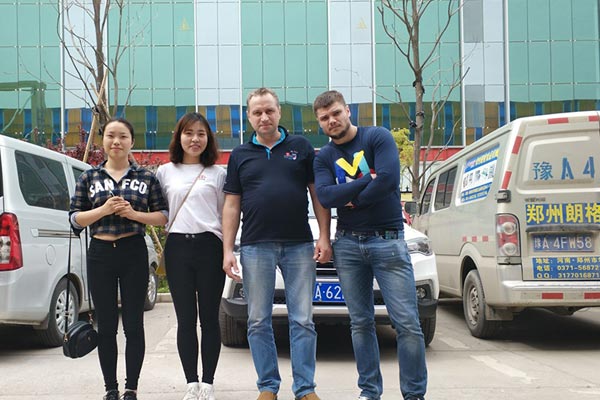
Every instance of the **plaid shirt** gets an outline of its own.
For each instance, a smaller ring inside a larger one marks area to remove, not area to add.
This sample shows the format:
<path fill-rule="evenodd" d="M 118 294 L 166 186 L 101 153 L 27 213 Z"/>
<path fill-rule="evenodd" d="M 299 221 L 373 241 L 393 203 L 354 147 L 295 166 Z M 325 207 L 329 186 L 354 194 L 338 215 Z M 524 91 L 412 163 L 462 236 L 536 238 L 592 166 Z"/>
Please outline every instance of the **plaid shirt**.
<path fill-rule="evenodd" d="M 102 206 L 111 196 L 121 196 L 131 204 L 133 209 L 141 212 L 168 211 L 167 203 L 163 196 L 159 181 L 152 172 L 135 164 L 131 164 L 129 169 L 118 183 L 110 176 L 104 167 L 106 161 L 100 165 L 83 172 L 77 182 L 74 196 L 71 198 L 70 215 L 82 211 L 87 211 Z M 113 214 L 104 217 L 90 225 L 91 235 L 100 234 L 117 234 L 134 233 L 145 234 L 145 225 Z M 80 227 L 74 226 L 76 231 Z M 70 218 L 73 223 L 74 218 Z"/>

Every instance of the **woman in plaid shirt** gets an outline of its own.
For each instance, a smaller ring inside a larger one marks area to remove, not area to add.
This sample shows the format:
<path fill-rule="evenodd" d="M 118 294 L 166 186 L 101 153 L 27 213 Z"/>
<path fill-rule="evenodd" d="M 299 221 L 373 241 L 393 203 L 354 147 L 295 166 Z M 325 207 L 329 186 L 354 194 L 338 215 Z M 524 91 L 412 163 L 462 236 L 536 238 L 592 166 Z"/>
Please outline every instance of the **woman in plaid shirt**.
<path fill-rule="evenodd" d="M 136 400 L 138 380 L 145 352 L 143 313 L 148 281 L 148 255 L 144 238 L 146 225 L 163 225 L 167 222 L 168 210 L 158 181 L 153 173 L 129 161 L 129 155 L 134 143 L 134 128 L 126 119 L 111 119 L 103 128 L 103 146 L 107 160 L 97 167 L 92 168 L 83 173 L 78 180 L 75 193 L 71 200 L 70 219 L 75 231 L 90 227 L 91 238 L 87 259 L 88 278 L 98 324 L 98 353 L 106 390 L 105 400 L 119 400 L 117 376 L 117 342 L 116 338 L 119 316 L 117 300 L 117 291 L 120 287 L 123 326 L 126 338 L 126 378 L 124 400 Z"/>

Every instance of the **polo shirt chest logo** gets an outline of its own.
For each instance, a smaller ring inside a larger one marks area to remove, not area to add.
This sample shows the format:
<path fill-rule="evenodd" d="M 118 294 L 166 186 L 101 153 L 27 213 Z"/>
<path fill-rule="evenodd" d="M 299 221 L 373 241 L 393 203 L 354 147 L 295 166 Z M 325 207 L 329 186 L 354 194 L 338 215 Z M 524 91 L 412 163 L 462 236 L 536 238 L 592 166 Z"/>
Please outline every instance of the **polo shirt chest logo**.
<path fill-rule="evenodd" d="M 285 159 L 294 161 L 297 160 L 298 155 L 298 151 L 294 150 L 288 150 L 284 155 L 284 157 Z"/>

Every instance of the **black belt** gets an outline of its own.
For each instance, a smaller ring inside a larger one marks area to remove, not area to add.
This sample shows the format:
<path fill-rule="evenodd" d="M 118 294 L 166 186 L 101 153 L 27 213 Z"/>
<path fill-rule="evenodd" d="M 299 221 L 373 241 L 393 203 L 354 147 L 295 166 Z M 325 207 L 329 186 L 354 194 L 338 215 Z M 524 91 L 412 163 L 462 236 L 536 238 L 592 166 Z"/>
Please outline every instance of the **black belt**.
<path fill-rule="evenodd" d="M 340 236 L 344 236 L 367 237 L 382 237 L 386 239 L 398 239 L 400 230 L 395 229 L 388 230 L 380 230 L 364 231 L 342 230 L 337 230 L 337 234 Z"/>

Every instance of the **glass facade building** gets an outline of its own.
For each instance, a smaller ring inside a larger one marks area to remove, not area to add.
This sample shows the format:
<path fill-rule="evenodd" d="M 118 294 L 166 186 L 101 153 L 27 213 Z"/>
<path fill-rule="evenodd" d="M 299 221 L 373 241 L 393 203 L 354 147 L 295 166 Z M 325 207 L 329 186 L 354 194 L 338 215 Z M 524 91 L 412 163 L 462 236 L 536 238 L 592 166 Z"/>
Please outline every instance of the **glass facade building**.
<path fill-rule="evenodd" d="M 224 150 L 233 148 L 250 132 L 245 119 L 245 103 L 248 92 L 263 85 L 277 91 L 282 105 L 282 124 L 295 134 L 305 134 L 317 148 L 327 141 L 313 116 L 311 103 L 318 94 L 331 88 L 342 91 L 350 106 L 354 122 L 363 125 L 381 124 L 389 128 L 408 128 L 415 112 L 414 77 L 407 62 L 384 31 L 383 24 L 398 32 L 400 46 L 407 38 L 402 36 L 403 27 L 389 12 L 379 13 L 380 0 L 126 0 L 122 17 L 113 3 L 109 15 L 104 39 L 109 65 L 118 57 L 117 82 L 108 81 L 111 105 L 116 104 L 115 114 L 126 117 L 136 126 L 136 149 L 166 150 L 177 118 L 194 109 L 206 115 Z M 463 0 L 461 10 L 452 20 L 424 75 L 426 113 L 432 101 L 445 98 L 460 65 L 465 79 L 451 94 L 435 124 L 435 145 L 465 146 L 514 118 L 538 114 L 580 110 L 600 109 L 600 13 L 598 0 Z M 0 132 L 42 144 L 64 136 L 67 146 L 78 141 L 80 129 L 89 130 L 92 118 L 90 95 L 81 84 L 94 79 L 84 66 L 73 63 L 70 57 L 93 52 L 90 43 L 95 40 L 93 23 L 86 11 L 91 9 L 91 0 L 0 0 Z M 433 1 L 421 20 L 421 53 L 428 53 L 447 17 L 448 0 Z M 78 33 L 78 38 L 66 35 L 67 49 L 63 49 L 59 38 L 72 26 Z"/>

